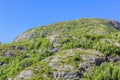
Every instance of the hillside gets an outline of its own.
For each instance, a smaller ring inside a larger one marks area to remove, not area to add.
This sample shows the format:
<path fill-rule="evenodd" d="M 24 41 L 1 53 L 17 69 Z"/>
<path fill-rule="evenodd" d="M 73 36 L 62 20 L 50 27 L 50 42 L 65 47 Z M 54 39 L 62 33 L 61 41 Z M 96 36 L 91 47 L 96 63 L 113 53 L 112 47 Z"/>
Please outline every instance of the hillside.
<path fill-rule="evenodd" d="M 117 21 L 104 19 L 92 18 L 85 18 L 87 19 L 74 20 L 52 24 L 50 25 L 37 27 L 27 31 L 21 34 L 17 37 L 16 37 L 14 41 L 8 44 L 0 44 L 0 80 L 120 80 L 120 23 Z"/>

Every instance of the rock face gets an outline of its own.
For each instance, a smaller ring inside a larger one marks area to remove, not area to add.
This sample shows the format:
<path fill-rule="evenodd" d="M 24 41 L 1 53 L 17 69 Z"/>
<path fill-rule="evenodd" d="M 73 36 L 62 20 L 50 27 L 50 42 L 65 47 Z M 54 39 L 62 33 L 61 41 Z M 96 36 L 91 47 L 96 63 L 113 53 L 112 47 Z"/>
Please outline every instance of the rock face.
<path fill-rule="evenodd" d="M 90 54 L 84 54 L 80 55 L 84 61 L 86 61 L 92 64 L 99 65 L 103 62 L 105 62 L 105 57 L 102 55 L 104 54 L 100 52 L 95 50 L 90 50 L 91 52 Z M 89 50 L 88 50 L 88 51 L 89 51 Z"/>
<path fill-rule="evenodd" d="M 30 54 L 26 54 L 23 58 L 23 59 L 27 59 L 30 58 Z"/>
<path fill-rule="evenodd" d="M 34 30 L 31 31 L 20 35 L 14 40 L 15 42 L 20 40 L 23 39 L 28 39 L 33 35 L 34 31 Z"/>
<path fill-rule="evenodd" d="M 109 62 L 116 62 L 120 61 L 120 56 L 116 55 L 118 56 L 111 57 L 113 56 L 108 56 L 107 58 Z"/>
<path fill-rule="evenodd" d="M 74 79 L 78 79 L 83 75 L 79 73 L 69 72 L 54 72 L 53 76 L 54 74 L 54 79 L 58 79 L 62 78 L 68 80 L 70 80 L 74 78 Z"/>
<path fill-rule="evenodd" d="M 15 57 L 15 54 L 11 51 L 9 51 L 3 54 L 5 55 L 3 56 L 8 57 Z"/>
<path fill-rule="evenodd" d="M 22 80 L 20 79 L 24 80 L 30 78 L 35 75 L 32 71 L 33 70 L 25 70 L 27 71 L 23 71 L 18 75 L 16 76 L 14 80 Z"/>
<path fill-rule="evenodd" d="M 111 20 L 109 23 L 110 25 L 115 27 L 116 28 L 120 29 L 120 22 Z"/>
<path fill-rule="evenodd" d="M 82 75 L 82 73 L 76 72 L 71 72 L 75 70 L 75 67 L 74 67 L 70 65 L 60 65 L 62 66 L 53 67 L 56 68 L 57 71 L 55 72 L 53 72 L 54 79 L 58 79 L 63 78 L 63 79 L 70 80 L 74 78 L 75 79 L 79 79 Z"/>
<path fill-rule="evenodd" d="M 0 62 L 0 66 L 6 66 L 8 64 L 5 62 Z"/>
<path fill-rule="evenodd" d="M 81 55 L 82 59 L 96 65 L 100 65 L 101 63 L 105 61 L 105 59 L 103 58 L 97 57 L 99 56 L 91 55 Z"/>

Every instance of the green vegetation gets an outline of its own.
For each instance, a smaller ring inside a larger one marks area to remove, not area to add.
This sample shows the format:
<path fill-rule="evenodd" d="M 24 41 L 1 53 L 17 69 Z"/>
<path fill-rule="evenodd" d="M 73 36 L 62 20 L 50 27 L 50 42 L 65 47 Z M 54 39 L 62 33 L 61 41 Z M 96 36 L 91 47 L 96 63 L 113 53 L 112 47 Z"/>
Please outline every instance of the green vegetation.
<path fill-rule="evenodd" d="M 120 72 L 120 68 L 118 64 L 104 63 L 102 64 L 98 67 L 94 67 L 94 71 L 92 75 L 89 75 L 89 73 L 85 74 L 85 76 L 84 76 L 86 80 L 119 80 L 120 78 L 120 74 L 119 76 Z"/>
<path fill-rule="evenodd" d="M 0 80 L 6 80 L 10 78 L 13 79 L 20 80 L 18 79 L 27 80 L 55 80 L 56 78 L 59 80 L 63 80 L 67 79 L 76 80 L 82 79 L 87 80 L 120 80 L 120 63 L 119 65 L 120 59 L 120 33 L 119 29 L 120 25 L 118 22 L 109 20 L 101 19 L 96 19 L 92 18 L 94 19 L 83 19 L 70 21 L 66 22 L 56 23 L 51 25 L 39 27 L 29 30 L 25 32 L 20 35 L 12 42 L 8 44 L 1 44 L 0 42 Z M 26 76 L 18 76 L 23 72 L 28 70 L 31 70 L 33 75 L 26 78 Z"/>

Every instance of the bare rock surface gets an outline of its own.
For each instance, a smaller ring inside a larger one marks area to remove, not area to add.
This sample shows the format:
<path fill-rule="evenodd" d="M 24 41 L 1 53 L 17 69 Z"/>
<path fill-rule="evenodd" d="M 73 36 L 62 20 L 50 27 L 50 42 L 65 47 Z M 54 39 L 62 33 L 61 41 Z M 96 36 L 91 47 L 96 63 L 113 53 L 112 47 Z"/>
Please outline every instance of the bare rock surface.
<path fill-rule="evenodd" d="M 23 71 L 14 78 L 14 80 L 18 80 L 22 79 L 23 80 L 28 79 L 35 75 L 32 70 L 27 70 Z"/>
<path fill-rule="evenodd" d="M 8 51 L 7 52 L 3 54 L 3 56 L 8 57 L 15 57 L 15 54 L 10 50 Z"/>
<path fill-rule="evenodd" d="M 76 79 L 74 78 L 78 79 L 83 75 L 79 73 L 69 72 L 54 72 L 53 76 L 54 74 L 54 79 L 59 80 L 57 79 L 64 78 L 66 80 L 72 80 L 73 78 Z"/>

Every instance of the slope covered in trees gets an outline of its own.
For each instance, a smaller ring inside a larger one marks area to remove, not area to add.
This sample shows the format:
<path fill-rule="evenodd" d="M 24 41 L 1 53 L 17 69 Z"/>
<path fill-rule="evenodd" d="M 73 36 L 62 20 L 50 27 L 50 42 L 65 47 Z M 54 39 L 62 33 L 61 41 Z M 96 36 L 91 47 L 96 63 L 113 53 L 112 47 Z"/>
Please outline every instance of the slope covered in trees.
<path fill-rule="evenodd" d="M 119 32 L 120 27 L 120 23 L 116 21 L 103 19 L 90 18 L 88 19 L 72 20 L 72 21 L 57 23 L 46 26 L 41 26 L 27 31 L 18 36 L 14 41 L 8 44 L 0 44 L 0 80 L 120 80 L 120 30 Z"/>

